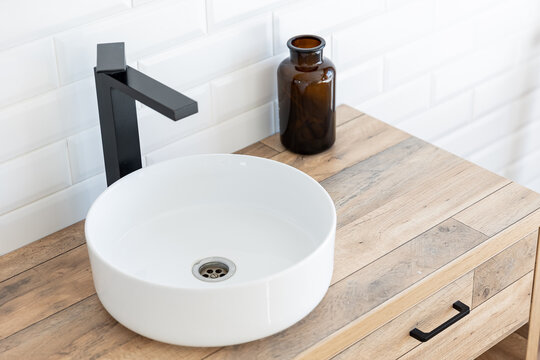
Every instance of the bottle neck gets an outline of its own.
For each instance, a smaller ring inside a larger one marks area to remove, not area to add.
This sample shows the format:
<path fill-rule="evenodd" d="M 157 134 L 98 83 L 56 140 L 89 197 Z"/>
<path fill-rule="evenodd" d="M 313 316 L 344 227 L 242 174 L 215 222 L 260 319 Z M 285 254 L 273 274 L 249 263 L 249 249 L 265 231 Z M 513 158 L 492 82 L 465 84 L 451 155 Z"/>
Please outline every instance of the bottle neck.
<path fill-rule="evenodd" d="M 323 49 L 326 43 L 323 38 L 316 35 L 299 35 L 288 40 L 287 45 L 290 51 L 290 61 L 295 65 L 299 67 L 313 67 L 323 63 Z"/>
<path fill-rule="evenodd" d="M 303 52 L 305 51 L 300 52 L 290 48 L 290 59 L 293 64 L 300 66 L 315 66 L 321 64 L 323 61 L 323 50 L 321 49 L 311 52 Z"/>

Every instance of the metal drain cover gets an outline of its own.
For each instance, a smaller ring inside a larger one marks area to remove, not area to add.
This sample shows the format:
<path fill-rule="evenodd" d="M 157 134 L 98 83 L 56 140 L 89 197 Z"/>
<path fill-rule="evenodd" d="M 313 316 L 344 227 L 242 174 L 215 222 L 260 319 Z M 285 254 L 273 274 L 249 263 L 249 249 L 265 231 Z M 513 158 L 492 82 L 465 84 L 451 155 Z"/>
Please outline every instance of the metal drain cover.
<path fill-rule="evenodd" d="M 230 260 L 225 258 L 219 257 L 209 257 L 200 260 L 193 265 L 192 270 L 193 275 L 198 279 L 203 281 L 212 282 L 224 281 L 234 275 L 236 268 L 235 264 Z"/>

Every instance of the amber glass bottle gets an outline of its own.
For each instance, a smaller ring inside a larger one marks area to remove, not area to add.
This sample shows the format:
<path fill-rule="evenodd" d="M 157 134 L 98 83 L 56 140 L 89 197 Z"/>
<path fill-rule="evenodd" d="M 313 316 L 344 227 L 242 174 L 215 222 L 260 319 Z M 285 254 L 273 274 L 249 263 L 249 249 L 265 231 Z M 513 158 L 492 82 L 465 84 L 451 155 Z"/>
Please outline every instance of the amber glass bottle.
<path fill-rule="evenodd" d="M 300 35 L 292 38 L 288 41 L 287 45 L 290 50 L 290 57 L 282 61 L 278 68 L 277 74 L 278 80 L 278 92 L 280 127 L 280 138 L 282 143 L 287 149 L 300 154 L 315 154 L 323 151 L 331 147 L 335 141 L 335 67 L 331 61 L 323 57 L 324 39 L 314 35 Z"/>

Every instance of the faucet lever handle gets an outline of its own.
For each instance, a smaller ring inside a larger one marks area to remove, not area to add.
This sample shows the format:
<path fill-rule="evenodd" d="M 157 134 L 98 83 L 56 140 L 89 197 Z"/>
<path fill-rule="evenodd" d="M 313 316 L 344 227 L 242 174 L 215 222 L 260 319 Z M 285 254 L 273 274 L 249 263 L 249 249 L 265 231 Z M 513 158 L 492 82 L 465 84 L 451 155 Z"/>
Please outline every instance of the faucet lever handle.
<path fill-rule="evenodd" d="M 105 43 L 97 45 L 97 61 L 96 72 L 101 73 L 108 73 L 108 74 L 126 71 L 126 66 L 125 49 L 124 42 L 119 42 L 115 43 Z"/>

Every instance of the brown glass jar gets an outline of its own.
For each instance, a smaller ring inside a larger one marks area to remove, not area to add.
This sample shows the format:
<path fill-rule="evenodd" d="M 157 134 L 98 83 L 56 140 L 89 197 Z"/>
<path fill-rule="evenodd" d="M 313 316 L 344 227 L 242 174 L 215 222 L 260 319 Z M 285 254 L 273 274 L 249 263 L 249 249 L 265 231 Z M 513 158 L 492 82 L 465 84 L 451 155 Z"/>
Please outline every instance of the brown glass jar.
<path fill-rule="evenodd" d="M 282 61 L 277 70 L 280 129 L 280 138 L 283 145 L 292 152 L 303 154 L 315 154 L 323 151 L 331 147 L 335 141 L 335 67 L 331 61 L 323 57 L 324 39 L 314 35 L 300 35 L 292 38 L 288 41 L 287 45 L 290 50 L 290 57 Z"/>

